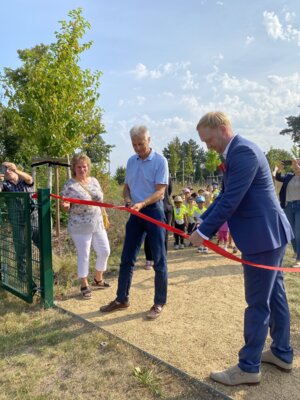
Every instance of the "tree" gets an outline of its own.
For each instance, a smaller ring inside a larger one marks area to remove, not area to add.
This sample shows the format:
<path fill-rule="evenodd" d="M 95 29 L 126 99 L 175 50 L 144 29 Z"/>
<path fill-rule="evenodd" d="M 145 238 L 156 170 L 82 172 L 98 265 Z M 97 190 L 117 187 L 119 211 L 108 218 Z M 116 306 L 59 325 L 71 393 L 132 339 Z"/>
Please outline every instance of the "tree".
<path fill-rule="evenodd" d="M 276 165 L 281 164 L 279 163 L 283 160 L 288 160 L 292 158 L 292 154 L 287 151 L 282 149 L 275 149 L 271 147 L 271 149 L 267 152 L 266 157 L 269 163 L 271 171 L 272 170 L 273 170 L 275 166 Z"/>
<path fill-rule="evenodd" d="M 217 152 L 213 150 L 208 150 L 207 155 L 207 159 L 205 165 L 206 169 L 212 174 L 216 171 L 217 167 L 221 162 L 220 158 Z"/>
<path fill-rule="evenodd" d="M 180 161 L 181 145 L 180 141 L 178 137 L 175 137 L 167 146 L 167 147 L 163 149 L 163 155 L 167 158 L 169 166 L 169 169 L 171 176 L 176 178 L 177 173 L 180 167 Z"/>
<path fill-rule="evenodd" d="M 119 185 L 124 184 L 125 180 L 126 170 L 126 168 L 121 166 L 116 169 L 115 178 Z"/>
<path fill-rule="evenodd" d="M 283 135 L 287 134 L 291 135 L 291 138 L 294 143 L 299 147 L 300 145 L 300 115 L 298 116 L 290 116 L 286 118 L 287 124 L 290 127 L 281 131 L 280 134 Z"/>
<path fill-rule="evenodd" d="M 109 156 L 111 149 L 116 146 L 105 144 L 104 140 L 99 133 L 95 132 L 95 134 L 83 138 L 83 144 L 81 148 L 83 152 L 85 152 L 90 158 L 94 165 L 96 165 L 100 170 L 104 170 L 107 163 L 109 163 Z"/>
<path fill-rule="evenodd" d="M 193 160 L 192 155 L 192 148 L 190 144 L 188 144 L 187 149 L 187 151 L 185 159 L 185 174 L 188 178 L 189 177 L 193 178 L 194 168 Z"/>
<path fill-rule="evenodd" d="M 4 89 L 4 95 L 8 101 L 6 113 L 13 117 L 12 125 L 16 133 L 33 149 L 37 149 L 39 155 L 62 156 L 72 153 L 77 149 L 92 143 L 96 137 L 105 131 L 101 122 L 102 110 L 97 104 L 99 97 L 98 89 L 100 85 L 101 71 L 92 72 L 88 69 L 83 70 L 79 67 L 80 55 L 91 46 L 93 42 L 79 43 L 90 25 L 81 15 L 82 10 L 80 8 L 69 12 L 70 21 L 60 21 L 61 28 L 59 32 L 55 32 L 56 42 L 48 46 L 41 44 L 31 49 L 19 50 L 18 54 L 23 66 L 15 70 L 6 67 L 1 78 Z M 106 155 L 110 152 L 110 147 L 105 147 Z"/>

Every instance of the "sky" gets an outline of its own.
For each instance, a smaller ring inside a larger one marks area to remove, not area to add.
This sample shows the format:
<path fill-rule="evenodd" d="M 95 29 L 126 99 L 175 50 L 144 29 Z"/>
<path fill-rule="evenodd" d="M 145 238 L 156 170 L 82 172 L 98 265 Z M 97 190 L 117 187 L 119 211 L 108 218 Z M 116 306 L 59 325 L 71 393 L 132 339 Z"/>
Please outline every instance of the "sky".
<path fill-rule="evenodd" d="M 153 148 L 160 153 L 176 135 L 182 141 L 195 140 L 206 150 L 206 146 L 200 143 L 195 127 L 200 118 L 208 111 L 221 110 L 230 116 L 234 131 L 257 143 L 266 152 L 272 147 L 290 150 L 292 146 L 289 136 L 278 135 L 287 126 L 285 117 L 299 115 L 300 93 L 300 0 L 221 0 L 138 0 L 12 0 L 1 2 L 0 27 L 0 71 L 5 67 L 17 68 L 20 64 L 16 50 L 33 47 L 40 43 L 49 44 L 55 41 L 54 32 L 60 29 L 59 21 L 68 19 L 68 11 L 79 7 L 83 8 L 83 16 L 91 23 L 91 28 L 86 34 L 84 41 L 94 40 L 92 47 L 82 54 L 81 67 L 102 71 L 99 105 L 103 110 L 103 120 L 107 132 L 103 137 L 106 143 L 115 145 L 110 157 L 110 170 L 113 175 L 117 167 L 126 165 L 127 160 L 133 153 L 129 133 L 130 128 L 137 124 L 144 124 L 149 128 Z"/>

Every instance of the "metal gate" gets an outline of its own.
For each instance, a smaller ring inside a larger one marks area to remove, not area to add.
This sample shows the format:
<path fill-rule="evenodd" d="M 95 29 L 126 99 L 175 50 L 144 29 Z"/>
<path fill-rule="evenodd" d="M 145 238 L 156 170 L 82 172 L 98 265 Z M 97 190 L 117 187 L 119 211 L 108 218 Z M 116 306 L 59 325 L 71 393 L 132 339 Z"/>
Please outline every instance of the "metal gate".
<path fill-rule="evenodd" d="M 0 192 L 0 285 L 6 290 L 21 298 L 27 302 L 32 303 L 34 294 L 40 294 L 44 303 L 45 308 L 53 306 L 53 283 L 52 260 L 51 231 L 50 194 L 49 189 L 38 189 L 38 202 L 36 204 L 32 199 L 30 193 L 16 193 Z"/>

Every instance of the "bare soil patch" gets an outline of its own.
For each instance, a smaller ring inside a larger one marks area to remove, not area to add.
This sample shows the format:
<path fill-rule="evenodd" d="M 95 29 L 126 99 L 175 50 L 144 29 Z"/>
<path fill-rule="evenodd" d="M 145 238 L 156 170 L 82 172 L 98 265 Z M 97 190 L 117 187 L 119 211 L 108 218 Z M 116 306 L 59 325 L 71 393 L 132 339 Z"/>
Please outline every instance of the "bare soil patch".
<path fill-rule="evenodd" d="M 111 280 L 112 288 L 105 290 L 94 290 L 92 300 L 82 300 L 77 291 L 57 302 L 60 306 L 92 322 L 96 325 L 148 352 L 199 379 L 236 400 L 267 400 L 271 399 L 284 400 L 293 400 L 300 399 L 300 361 L 299 320 L 292 320 L 291 337 L 295 354 L 293 371 L 289 374 L 283 373 L 269 365 L 262 365 L 262 383 L 258 386 L 244 386 L 232 388 L 216 384 L 209 379 L 209 373 L 213 370 L 226 368 L 237 363 L 237 354 L 243 343 L 243 318 L 245 306 L 242 269 L 241 265 L 214 254 L 198 254 L 194 248 L 187 248 L 179 251 L 170 250 L 168 255 L 169 277 L 168 303 L 159 319 L 152 321 L 147 321 L 144 316 L 153 303 L 153 271 L 143 270 L 143 261 L 139 262 L 135 271 L 131 291 L 131 305 L 128 309 L 109 314 L 99 313 L 99 307 L 114 299 L 117 286 L 117 278 Z"/>

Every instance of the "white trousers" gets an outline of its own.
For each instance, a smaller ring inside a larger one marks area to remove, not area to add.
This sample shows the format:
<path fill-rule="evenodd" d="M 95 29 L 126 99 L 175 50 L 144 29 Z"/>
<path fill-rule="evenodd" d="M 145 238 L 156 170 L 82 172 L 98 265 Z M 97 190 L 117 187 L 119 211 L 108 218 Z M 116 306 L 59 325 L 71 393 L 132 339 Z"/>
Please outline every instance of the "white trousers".
<path fill-rule="evenodd" d="M 110 247 L 108 239 L 106 230 L 103 229 L 101 232 L 96 232 L 88 234 L 71 234 L 72 239 L 75 245 L 77 252 L 78 278 L 84 278 L 88 276 L 89 272 L 89 261 L 91 246 L 91 244 L 96 253 L 96 271 L 105 271 L 107 267 L 107 261 L 110 254 Z"/>

